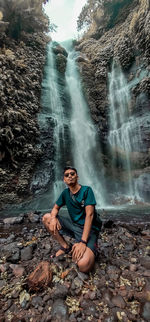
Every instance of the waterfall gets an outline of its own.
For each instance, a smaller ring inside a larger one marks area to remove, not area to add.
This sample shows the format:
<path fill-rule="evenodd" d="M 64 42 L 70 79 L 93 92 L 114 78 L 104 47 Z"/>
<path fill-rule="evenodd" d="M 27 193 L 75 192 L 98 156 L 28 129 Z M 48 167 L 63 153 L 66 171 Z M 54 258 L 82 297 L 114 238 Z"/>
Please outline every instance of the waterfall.
<path fill-rule="evenodd" d="M 120 191 L 125 195 L 130 198 L 131 202 L 138 200 L 142 200 L 142 196 L 140 192 L 139 185 L 140 179 L 136 180 L 132 174 L 134 168 L 132 164 L 132 160 L 141 153 L 144 152 L 145 147 L 143 138 L 142 137 L 142 130 L 148 126 L 149 120 L 148 122 L 149 117 L 146 113 L 143 115 L 131 115 L 130 107 L 131 97 L 131 89 L 139 80 L 138 78 L 128 83 L 124 74 L 121 69 L 119 63 L 113 61 L 111 74 L 110 72 L 108 76 L 109 82 L 109 97 L 110 109 L 109 122 L 110 128 L 108 137 L 108 141 L 111 149 L 112 157 L 112 172 L 114 176 L 114 182 L 116 179 L 116 169 L 121 168 L 124 175 L 124 180 L 122 180 L 122 188 L 120 183 L 116 183 L 116 191 Z M 141 73 L 141 79 L 144 75 L 144 73 Z"/>
<path fill-rule="evenodd" d="M 74 50 L 70 49 L 70 42 L 66 43 L 69 44 L 66 72 L 66 76 L 59 74 L 56 67 L 55 56 L 53 52 L 53 48 L 56 44 L 54 41 L 48 47 L 48 57 L 42 85 L 42 110 L 38 118 L 42 136 L 41 143 L 45 156 L 40 163 L 34 176 L 31 188 L 38 192 L 38 196 L 34 202 L 36 209 L 45 209 L 55 202 L 59 195 L 65 187 L 62 179 L 63 167 L 69 164 L 73 165 L 77 168 L 79 176 L 79 182 L 83 185 L 89 185 L 93 188 L 97 201 L 97 206 L 100 208 L 105 206 L 105 195 L 104 168 L 100 157 L 101 153 L 100 145 L 96 134 L 96 130 L 91 118 L 89 108 L 85 100 L 82 89 L 81 82 L 76 63 L 75 61 L 78 55 Z M 45 192 L 45 185 L 47 189 Z"/>
<path fill-rule="evenodd" d="M 133 185 L 131 175 L 130 150 L 131 151 L 130 130 L 129 132 L 130 125 L 128 121 L 129 117 L 129 110 L 130 92 L 124 75 L 121 70 L 121 68 L 114 60 L 112 67 L 112 71 L 109 75 L 109 90 L 110 112 L 110 129 L 108 138 L 112 151 L 113 158 L 112 159 L 112 167 L 114 168 L 118 164 L 119 154 L 123 154 L 122 155 L 123 168 L 127 170 L 128 174 L 128 180 L 127 189 L 130 196 L 133 196 Z"/>
<path fill-rule="evenodd" d="M 37 209 L 46 208 L 50 207 L 50 202 L 54 202 L 65 186 L 62 180 L 63 168 L 69 157 L 67 146 L 70 145 L 69 138 L 69 119 L 66 108 L 67 102 L 67 98 L 62 100 L 64 93 L 64 77 L 57 71 L 55 57 L 53 52 L 53 48 L 56 44 L 52 41 L 48 46 L 48 53 L 42 85 L 42 94 L 41 98 L 42 110 L 39 114 L 38 118 L 41 134 L 40 145 L 44 154 L 35 172 L 31 186 L 31 191 L 35 190 L 39 195 L 35 202 Z"/>
<path fill-rule="evenodd" d="M 90 114 L 89 108 L 86 102 L 83 92 L 79 72 L 77 67 L 76 60 L 79 54 L 73 50 L 68 54 L 68 59 L 66 73 L 66 83 L 70 94 L 72 110 L 71 117 L 70 127 L 71 131 L 72 143 L 71 145 L 74 164 L 78 171 L 80 183 L 84 185 L 90 185 L 93 189 L 96 196 L 98 207 L 104 207 L 106 195 L 105 191 L 104 174 L 104 169 L 101 158 L 101 151 L 100 144 L 98 142 L 95 125 L 93 123 Z"/>

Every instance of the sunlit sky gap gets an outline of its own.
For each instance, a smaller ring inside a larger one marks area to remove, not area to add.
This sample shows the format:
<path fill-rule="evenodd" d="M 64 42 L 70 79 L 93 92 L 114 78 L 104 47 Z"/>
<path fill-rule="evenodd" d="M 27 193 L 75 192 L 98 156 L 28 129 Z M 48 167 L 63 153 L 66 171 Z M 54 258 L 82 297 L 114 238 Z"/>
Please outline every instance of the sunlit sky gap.
<path fill-rule="evenodd" d="M 60 42 L 69 39 L 74 38 L 78 38 L 77 25 L 77 19 L 83 7 L 87 1 L 88 0 L 50 0 L 44 7 L 47 15 L 48 15 L 50 19 L 50 23 L 53 23 L 58 26 L 57 31 L 57 32 L 50 33 L 51 36 L 53 40 L 60 41 Z"/>

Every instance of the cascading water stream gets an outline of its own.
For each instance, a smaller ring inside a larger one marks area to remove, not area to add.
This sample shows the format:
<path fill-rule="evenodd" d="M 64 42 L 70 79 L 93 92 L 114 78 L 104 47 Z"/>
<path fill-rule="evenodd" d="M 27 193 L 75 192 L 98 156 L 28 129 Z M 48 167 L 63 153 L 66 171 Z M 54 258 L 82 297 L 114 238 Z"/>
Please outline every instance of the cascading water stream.
<path fill-rule="evenodd" d="M 133 196 L 133 184 L 131 174 L 130 154 L 131 148 L 129 132 L 129 128 L 130 126 L 128 122 L 129 116 L 129 107 L 128 109 L 130 98 L 130 92 L 128 87 L 127 82 L 123 74 L 119 65 L 114 61 L 112 67 L 112 71 L 109 75 L 109 90 L 110 112 L 110 130 L 108 140 L 112 149 L 113 158 L 112 163 L 113 168 L 115 167 L 115 163 L 118 162 L 118 153 L 121 153 L 123 157 L 123 167 L 127 170 L 128 174 L 128 180 L 127 189 L 130 196 Z"/>
<path fill-rule="evenodd" d="M 70 128 L 71 128 L 72 146 L 72 153 L 75 167 L 77 168 L 79 173 L 80 183 L 84 185 L 90 185 L 93 189 L 96 196 L 98 207 L 104 207 L 105 203 L 106 196 L 105 192 L 104 173 L 104 169 L 101 158 L 101 153 L 100 144 L 98 144 L 97 136 L 95 127 L 91 119 L 90 112 L 84 97 L 79 74 L 76 63 L 75 61 L 78 55 L 73 49 L 69 54 L 68 59 L 66 73 L 66 82 L 70 95 L 72 108 Z"/>
<path fill-rule="evenodd" d="M 110 129 L 108 139 L 111 148 L 112 158 L 112 173 L 116 167 L 117 170 L 119 164 L 125 174 L 124 189 L 122 192 L 125 195 L 133 202 L 137 200 L 141 200 L 140 192 L 139 192 L 137 183 L 132 174 L 132 160 L 133 156 L 140 153 L 144 151 L 144 147 L 143 143 L 142 134 L 143 125 L 146 126 L 146 118 L 150 116 L 146 115 L 130 115 L 130 108 L 131 96 L 130 92 L 132 88 L 140 79 L 137 79 L 128 83 L 122 71 L 120 66 L 117 62 L 113 61 L 111 74 L 109 72 L 109 91 L 110 113 Z M 140 77 L 143 78 L 145 73 L 143 72 Z M 117 184 L 117 190 L 119 193 L 119 184 Z M 116 175 L 116 171 L 114 177 L 114 179 Z"/>
<path fill-rule="evenodd" d="M 61 75 L 60 76 L 56 67 L 55 56 L 53 52 L 53 47 L 56 45 L 52 41 L 48 47 L 48 55 L 44 78 L 42 84 L 42 95 L 41 99 L 42 105 L 42 112 L 38 115 L 39 126 L 43 137 L 41 137 L 41 144 L 43 148 L 45 154 L 46 154 L 36 171 L 32 182 L 31 189 L 36 191 L 40 191 L 47 186 L 47 191 L 42 192 L 39 196 L 38 201 L 36 201 L 36 207 L 40 209 L 43 207 L 48 208 L 50 205 L 51 200 L 55 201 L 59 194 L 64 188 L 62 177 L 63 168 L 66 161 L 69 156 L 66 153 L 69 140 L 68 136 L 69 128 L 69 120 L 61 99 L 61 91 L 63 91 L 64 84 L 62 84 Z M 51 172 L 53 168 L 53 176 Z M 42 188 L 41 186 L 41 181 L 42 182 Z M 50 135 L 47 134 L 50 132 Z"/>

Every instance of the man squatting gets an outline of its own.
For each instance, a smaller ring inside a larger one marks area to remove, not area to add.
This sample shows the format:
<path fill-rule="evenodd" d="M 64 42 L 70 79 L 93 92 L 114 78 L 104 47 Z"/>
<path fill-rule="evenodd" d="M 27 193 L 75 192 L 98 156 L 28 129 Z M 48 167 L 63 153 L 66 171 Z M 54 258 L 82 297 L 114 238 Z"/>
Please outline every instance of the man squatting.
<path fill-rule="evenodd" d="M 64 181 L 68 187 L 63 191 L 52 209 L 51 213 L 46 213 L 43 217 L 43 222 L 47 230 L 50 232 L 60 245 L 60 249 L 56 252 L 56 256 L 57 256 L 71 252 L 72 256 L 72 260 L 78 265 L 80 271 L 85 272 L 89 272 L 93 268 L 95 260 L 95 249 L 98 236 L 98 231 L 96 225 L 94 225 L 94 214 L 96 202 L 92 189 L 88 186 L 83 186 L 78 183 L 78 177 L 77 170 L 73 167 L 66 167 L 64 170 Z M 75 242 L 72 247 L 67 243 L 63 236 L 65 235 L 75 238 Z M 68 216 L 60 214 L 59 213 L 60 208 L 66 204 L 68 211 Z"/>

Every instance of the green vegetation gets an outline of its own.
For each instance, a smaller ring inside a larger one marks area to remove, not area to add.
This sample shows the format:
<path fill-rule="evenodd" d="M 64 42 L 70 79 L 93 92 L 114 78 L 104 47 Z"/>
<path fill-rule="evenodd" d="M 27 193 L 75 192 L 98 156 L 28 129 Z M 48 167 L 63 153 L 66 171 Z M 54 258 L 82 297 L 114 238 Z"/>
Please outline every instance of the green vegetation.
<path fill-rule="evenodd" d="M 19 38 L 22 31 L 28 32 L 29 33 L 41 31 L 48 31 L 49 25 L 50 25 L 48 17 L 45 14 L 43 10 L 43 4 L 44 4 L 49 1 L 47 0 L 1 0 L 0 7 L 1 17 L 2 17 L 0 21 L 0 32 L 1 30 L 6 32 L 6 34 L 13 38 L 18 39 Z M 5 30 L 4 29 L 5 26 Z"/>
<path fill-rule="evenodd" d="M 86 28 L 88 31 L 90 30 L 96 33 L 99 29 L 100 28 L 106 31 L 107 30 L 114 27 L 115 24 L 126 19 L 126 17 L 128 14 L 128 6 L 130 9 L 130 5 L 136 0 L 95 0 L 97 1 L 91 0 L 87 0 L 87 3 L 83 8 L 78 18 L 77 24 L 78 30 L 79 31 Z"/>

